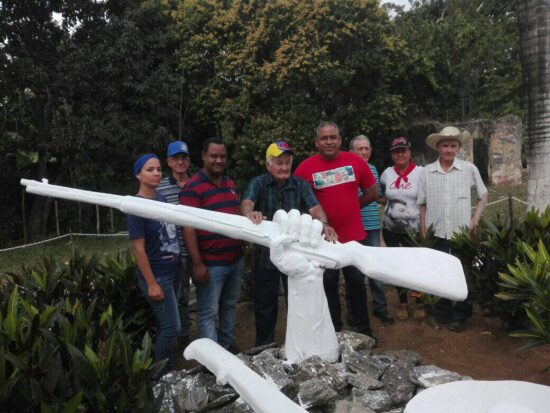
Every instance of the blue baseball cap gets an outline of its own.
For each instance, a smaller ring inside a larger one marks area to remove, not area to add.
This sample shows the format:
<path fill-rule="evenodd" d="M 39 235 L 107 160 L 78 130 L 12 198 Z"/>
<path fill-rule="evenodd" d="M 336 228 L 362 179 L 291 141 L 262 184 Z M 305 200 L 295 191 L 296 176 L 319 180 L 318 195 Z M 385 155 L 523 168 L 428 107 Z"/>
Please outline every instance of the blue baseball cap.
<path fill-rule="evenodd" d="M 168 145 L 167 152 L 167 156 L 170 157 L 174 156 L 178 154 L 182 153 L 186 155 L 190 155 L 189 151 L 188 146 L 185 142 L 181 141 L 173 141 Z"/>

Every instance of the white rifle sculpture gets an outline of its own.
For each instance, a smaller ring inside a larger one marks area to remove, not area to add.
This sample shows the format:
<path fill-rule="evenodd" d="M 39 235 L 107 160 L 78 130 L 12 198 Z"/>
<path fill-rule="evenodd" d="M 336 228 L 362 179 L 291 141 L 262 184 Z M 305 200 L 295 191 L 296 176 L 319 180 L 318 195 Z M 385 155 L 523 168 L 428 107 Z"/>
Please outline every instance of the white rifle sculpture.
<path fill-rule="evenodd" d="M 421 291 L 454 300 L 464 300 L 468 294 L 463 270 L 460 261 L 451 255 L 427 248 L 380 248 L 364 246 L 357 242 L 339 243 L 329 243 L 320 237 L 322 225 L 308 215 L 300 215 L 298 211 L 287 214 L 283 211 L 278 211 L 273 222 L 264 221 L 257 226 L 245 217 L 178 205 L 174 205 L 132 196 L 121 196 L 82 190 L 48 184 L 46 180 L 42 182 L 22 179 L 21 183 L 29 193 L 95 204 L 117 209 L 125 213 L 174 224 L 217 233 L 271 248 L 271 259 L 280 270 L 289 275 L 289 313 L 287 319 L 286 354 L 289 362 L 297 362 L 315 354 L 327 361 L 334 362 L 338 356 L 338 347 L 323 288 L 322 275 L 325 268 L 336 269 L 352 265 L 371 277 L 383 282 Z M 210 369 L 221 383 L 231 383 L 243 398 L 259 413 L 291 412 L 306 412 L 302 408 L 294 404 L 272 386 L 215 343 L 201 338 L 191 343 L 185 351 L 186 358 L 195 358 Z"/>

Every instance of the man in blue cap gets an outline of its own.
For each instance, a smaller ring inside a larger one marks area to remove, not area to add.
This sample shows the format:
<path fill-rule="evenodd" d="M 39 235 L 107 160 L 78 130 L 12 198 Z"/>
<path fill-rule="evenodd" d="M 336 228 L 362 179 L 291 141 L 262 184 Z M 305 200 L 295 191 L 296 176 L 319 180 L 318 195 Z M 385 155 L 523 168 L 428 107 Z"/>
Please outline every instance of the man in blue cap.
<path fill-rule="evenodd" d="M 190 154 L 187 143 L 181 141 L 173 141 L 168 144 L 166 162 L 171 171 L 160 182 L 157 191 L 165 197 L 167 202 L 174 204 L 179 204 L 178 196 L 181 189 L 185 187 L 189 179 Z M 181 249 L 180 255 L 182 262 L 181 268 L 182 284 L 182 288 L 179 302 L 180 306 L 180 314 L 182 329 L 181 344 L 185 345 L 188 340 L 189 330 L 191 323 L 189 315 L 189 304 L 188 306 L 190 282 L 187 262 L 188 260 L 188 254 L 183 241 L 181 227 L 178 233 Z"/>

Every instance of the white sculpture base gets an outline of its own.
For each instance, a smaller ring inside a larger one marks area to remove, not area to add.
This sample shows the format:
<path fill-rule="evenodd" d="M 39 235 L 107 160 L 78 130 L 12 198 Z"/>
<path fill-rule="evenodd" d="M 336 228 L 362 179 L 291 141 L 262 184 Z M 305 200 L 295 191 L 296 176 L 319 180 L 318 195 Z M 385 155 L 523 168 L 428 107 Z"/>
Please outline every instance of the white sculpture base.
<path fill-rule="evenodd" d="M 328 362 L 336 362 L 339 354 L 337 337 L 333 326 L 323 286 L 323 271 L 319 269 L 309 275 L 302 277 L 288 276 L 288 292 L 289 290 L 287 324 L 285 344 L 285 352 L 287 360 L 292 363 L 297 363 L 309 357 L 316 355 Z"/>

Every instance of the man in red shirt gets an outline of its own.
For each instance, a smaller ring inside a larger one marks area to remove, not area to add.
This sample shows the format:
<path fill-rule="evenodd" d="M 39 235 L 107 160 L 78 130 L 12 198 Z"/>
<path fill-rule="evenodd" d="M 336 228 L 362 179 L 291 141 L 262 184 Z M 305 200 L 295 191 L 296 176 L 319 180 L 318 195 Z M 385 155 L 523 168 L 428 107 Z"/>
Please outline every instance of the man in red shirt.
<path fill-rule="evenodd" d="M 318 153 L 304 160 L 296 169 L 295 175 L 304 179 L 309 183 L 326 214 L 328 222 L 323 223 L 334 228 L 338 237 L 338 241 L 343 243 L 351 241 L 361 242 L 367 237 L 362 224 L 360 208 L 373 201 L 377 198 L 377 188 L 375 179 L 367 164 L 358 155 L 348 152 L 340 151 L 342 141 L 338 126 L 333 122 L 323 122 L 317 127 L 315 142 Z M 351 293 L 351 303 L 353 314 L 356 320 L 358 331 L 373 337 L 370 326 L 364 280 L 365 276 L 357 268 L 349 266 L 342 269 L 346 283 Z M 324 274 L 324 286 L 332 321 L 336 331 L 340 331 L 342 327 L 339 294 L 339 270 L 326 270 Z M 363 195 L 358 199 L 358 189 L 362 190 Z"/>

